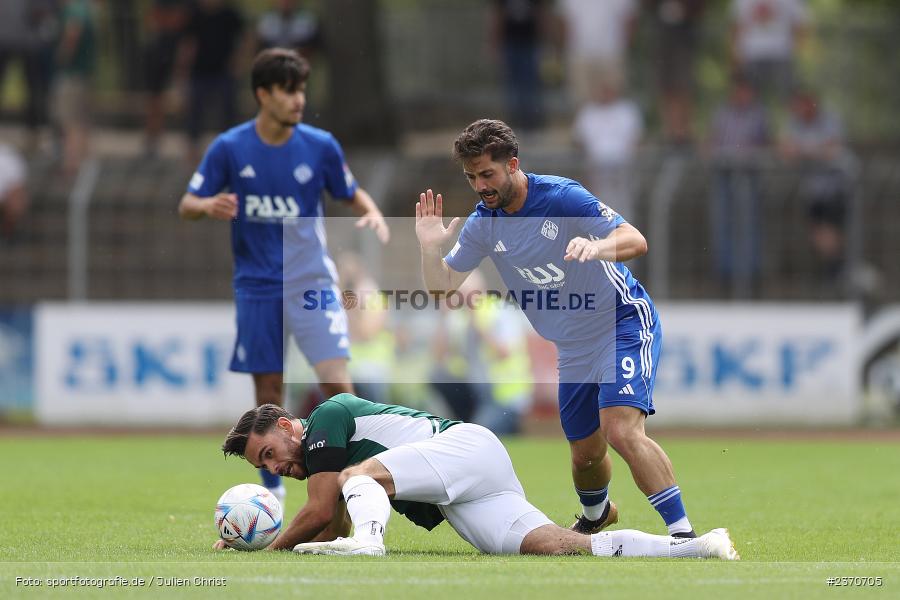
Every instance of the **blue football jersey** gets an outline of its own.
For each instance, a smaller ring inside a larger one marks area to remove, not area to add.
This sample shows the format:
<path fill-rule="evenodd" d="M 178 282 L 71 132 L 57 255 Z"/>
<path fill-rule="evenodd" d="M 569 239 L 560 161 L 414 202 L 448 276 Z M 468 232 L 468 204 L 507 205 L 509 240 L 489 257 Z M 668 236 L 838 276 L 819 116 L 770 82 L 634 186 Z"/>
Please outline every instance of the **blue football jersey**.
<path fill-rule="evenodd" d="M 580 184 L 567 178 L 529 173 L 527 197 L 523 208 L 514 214 L 488 209 L 481 201 L 467 220 L 454 247 L 444 259 L 454 271 L 467 272 L 477 267 L 485 256 L 490 256 L 507 288 L 507 297 L 513 296 L 540 336 L 556 343 L 561 351 L 576 350 L 587 341 L 595 341 L 607 336 L 613 340 L 619 328 L 649 329 L 656 320 L 656 312 L 650 297 L 624 264 L 601 261 L 563 261 L 569 241 L 575 237 L 604 239 L 625 220 L 591 194 Z"/>
<path fill-rule="evenodd" d="M 323 219 L 322 191 L 327 190 L 334 199 L 351 199 L 358 187 L 346 163 L 340 145 L 330 133 L 304 124 L 297 125 L 291 138 L 279 147 L 264 143 L 256 132 L 255 121 L 251 120 L 220 134 L 211 145 L 188 186 L 189 192 L 201 197 L 208 197 L 227 190 L 238 196 L 238 217 L 232 221 L 232 248 L 234 260 L 234 287 L 236 295 L 248 298 L 282 297 L 284 285 L 315 285 L 327 287 L 338 278 L 334 264 L 327 253 Z"/>

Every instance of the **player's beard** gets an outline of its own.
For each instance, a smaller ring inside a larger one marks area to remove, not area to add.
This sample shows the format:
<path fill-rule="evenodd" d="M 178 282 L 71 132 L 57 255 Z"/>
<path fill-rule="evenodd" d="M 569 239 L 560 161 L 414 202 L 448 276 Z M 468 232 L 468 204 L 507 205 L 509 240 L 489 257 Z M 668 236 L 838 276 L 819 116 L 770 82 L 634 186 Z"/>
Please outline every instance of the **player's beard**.
<path fill-rule="evenodd" d="M 292 439 L 289 443 L 292 456 L 292 460 L 290 464 L 289 472 L 284 474 L 285 475 L 300 480 L 306 479 L 308 475 L 304 465 L 304 453 L 302 447 L 302 443 L 294 443 Z"/>
<path fill-rule="evenodd" d="M 492 210 L 503 209 L 507 207 L 512 203 L 514 194 L 514 185 L 511 176 L 508 176 L 506 184 L 502 188 L 498 188 L 491 190 L 494 194 L 491 200 L 486 199 L 482 193 L 478 193 L 486 207 Z"/>

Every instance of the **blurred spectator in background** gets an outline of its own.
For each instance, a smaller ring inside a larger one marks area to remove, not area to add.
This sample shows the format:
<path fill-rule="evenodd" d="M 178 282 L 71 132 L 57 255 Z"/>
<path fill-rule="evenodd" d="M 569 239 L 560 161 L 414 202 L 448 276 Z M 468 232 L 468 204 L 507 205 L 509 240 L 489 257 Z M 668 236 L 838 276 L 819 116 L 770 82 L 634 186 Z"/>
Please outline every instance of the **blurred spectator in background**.
<path fill-rule="evenodd" d="M 559 0 L 565 34 L 568 69 L 568 81 L 573 101 L 577 108 L 590 100 L 591 94 L 598 83 L 609 82 L 621 88 L 626 81 L 627 53 L 635 29 L 638 5 L 636 0 Z"/>
<path fill-rule="evenodd" d="M 197 0 L 187 25 L 179 56 L 180 70 L 187 72 L 189 77 L 189 91 L 187 124 L 187 132 L 190 145 L 188 161 L 195 163 L 199 161 L 199 144 L 204 125 L 204 116 L 218 109 L 218 120 L 211 125 L 216 129 L 226 129 L 235 124 L 237 118 L 235 76 L 239 49 L 242 45 L 243 17 L 227 0 Z"/>
<path fill-rule="evenodd" d="M 481 354 L 477 359 L 487 365 L 487 375 L 489 379 L 490 393 L 483 396 L 473 418 L 474 422 L 489 429 L 497 435 L 518 434 L 521 430 L 522 420 L 532 405 L 533 399 L 533 377 L 528 350 L 527 339 L 530 328 L 524 314 L 516 307 L 504 305 L 503 301 L 493 296 L 482 295 L 474 305 L 474 310 L 468 312 L 480 343 Z"/>
<path fill-rule="evenodd" d="M 716 270 L 724 289 L 730 288 L 734 297 L 748 297 L 757 283 L 761 264 L 760 165 L 760 152 L 770 144 L 770 128 L 768 115 L 749 80 L 741 74 L 734 74 L 728 101 L 716 110 L 710 130 L 709 150 L 713 166 L 713 181 L 710 216 L 712 247 Z"/>
<path fill-rule="evenodd" d="M 295 50 L 312 63 L 312 58 L 316 51 L 320 49 L 322 41 L 320 25 L 316 14 L 310 10 L 302 8 L 297 0 L 274 0 L 274 9 L 264 13 L 259 19 L 256 29 L 257 43 L 257 50 L 275 47 L 289 48 Z"/>
<path fill-rule="evenodd" d="M 755 88 L 768 100 L 773 96 L 779 101 L 783 101 L 788 97 L 793 83 L 794 57 L 808 21 L 808 17 L 804 0 L 734 0 L 732 7 L 732 31 L 731 54 L 734 67 L 744 72 Z"/>
<path fill-rule="evenodd" d="M 538 129 L 544 121 L 540 67 L 540 55 L 542 34 L 547 27 L 546 0 L 494 0 L 491 16 L 490 39 L 504 66 L 508 112 L 512 123 L 523 129 Z"/>
<path fill-rule="evenodd" d="M 387 327 L 388 312 L 377 284 L 357 254 L 344 251 L 336 260 L 342 293 L 342 301 L 347 315 L 350 340 L 352 344 L 352 356 L 348 368 L 357 395 L 375 402 L 392 404 L 389 387 L 395 360 L 395 346 L 394 337 Z"/>
<path fill-rule="evenodd" d="M 53 113 L 62 134 L 62 172 L 68 177 L 75 176 L 88 150 L 93 78 L 96 68 L 96 30 L 94 10 L 91 0 L 63 0 L 61 19 L 61 33 L 56 50 L 56 69 L 53 87 Z"/>
<path fill-rule="evenodd" d="M 650 0 L 649 7 L 658 44 L 656 62 L 661 103 L 660 107 L 663 131 L 666 141 L 677 145 L 689 143 L 692 137 L 693 96 L 695 92 L 695 61 L 703 14 L 706 7 L 706 0 Z"/>
<path fill-rule="evenodd" d="M 0 234 L 6 238 L 11 238 L 14 234 L 18 223 L 24 214 L 28 203 L 26 184 L 27 169 L 24 161 L 15 149 L 6 144 L 0 144 Z"/>
<path fill-rule="evenodd" d="M 637 223 L 634 203 L 634 180 L 633 167 L 634 159 L 643 131 L 643 122 L 640 110 L 635 102 L 622 96 L 620 88 L 611 80 L 599 80 L 594 82 L 593 96 L 577 113 L 574 124 L 574 136 L 584 149 L 586 156 L 588 189 L 598 198 L 631 223 Z"/>
<path fill-rule="evenodd" d="M 812 246 L 822 264 L 827 281 L 835 282 L 842 275 L 845 264 L 845 230 L 848 200 L 850 195 L 849 156 L 844 145 L 843 126 L 835 113 L 822 107 L 816 93 L 808 89 L 797 89 L 791 98 L 790 114 L 780 145 L 781 154 L 786 160 L 797 163 L 801 169 L 800 193 L 807 206 Z"/>
<path fill-rule="evenodd" d="M 25 110 L 25 123 L 30 132 L 29 144 L 33 149 L 38 143 L 38 128 L 47 123 L 50 85 L 52 74 L 52 61 L 53 45 L 58 35 L 59 23 L 57 16 L 57 8 L 53 0 L 3 0 L 0 4 L 0 91 L 9 64 L 13 61 L 20 61 L 27 91 Z"/>
<path fill-rule="evenodd" d="M 480 271 L 476 269 L 458 289 L 455 296 L 460 300 L 452 302 L 442 299 L 436 328 L 431 343 L 431 350 L 433 369 L 429 379 L 432 387 L 445 402 L 456 419 L 472 421 L 479 408 L 492 403 L 488 366 L 482 358 L 482 338 L 473 323 L 472 309 L 467 306 L 465 299 L 474 297 L 486 289 L 485 281 Z"/>
<path fill-rule="evenodd" d="M 164 125 L 166 107 L 165 105 L 166 91 L 170 83 L 175 66 L 178 49 L 190 12 L 187 0 L 153 0 L 147 14 L 146 25 L 148 40 L 144 50 L 145 82 L 148 95 L 147 100 L 145 126 L 145 146 L 148 156 L 155 156 Z"/>

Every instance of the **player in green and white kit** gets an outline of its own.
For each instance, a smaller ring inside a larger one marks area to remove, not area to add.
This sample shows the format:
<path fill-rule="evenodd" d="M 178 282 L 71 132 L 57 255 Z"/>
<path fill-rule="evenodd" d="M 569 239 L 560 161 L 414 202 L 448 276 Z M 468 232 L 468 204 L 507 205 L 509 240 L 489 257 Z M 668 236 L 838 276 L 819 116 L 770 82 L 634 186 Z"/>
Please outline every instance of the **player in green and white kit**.
<path fill-rule="evenodd" d="M 482 552 L 496 554 L 568 554 L 584 552 L 602 556 L 690 557 L 738 559 L 726 529 L 716 529 L 694 540 L 653 535 L 634 530 L 606 531 L 587 536 L 558 526 L 527 501 L 505 448 L 494 434 L 482 426 L 450 420 L 399 406 L 376 404 L 349 394 L 338 394 L 317 407 L 306 420 L 297 419 L 276 405 L 264 405 L 246 412 L 224 440 L 223 452 L 243 457 L 253 465 L 279 475 L 308 480 L 308 502 L 272 544 L 269 549 L 293 549 L 299 553 L 347 555 L 355 554 L 384 555 L 383 534 L 392 508 L 429 531 L 446 519 L 459 535 Z M 354 527 L 354 537 L 340 537 L 348 534 L 347 512 Z"/>

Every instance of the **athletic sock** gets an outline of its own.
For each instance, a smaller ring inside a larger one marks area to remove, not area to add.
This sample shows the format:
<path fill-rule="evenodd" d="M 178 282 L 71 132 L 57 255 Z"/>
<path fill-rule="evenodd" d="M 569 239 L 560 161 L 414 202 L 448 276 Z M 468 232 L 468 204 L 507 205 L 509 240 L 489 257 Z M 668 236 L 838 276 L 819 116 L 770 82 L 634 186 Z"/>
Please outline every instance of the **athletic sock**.
<path fill-rule="evenodd" d="M 635 557 L 699 557 L 700 539 L 678 539 L 667 536 L 654 535 L 639 531 L 626 529 L 607 532 L 601 532 L 591 535 L 591 541 L 592 555 L 607 557 L 614 556 Z"/>
<path fill-rule="evenodd" d="M 576 492 L 578 495 L 581 503 L 584 516 L 591 521 L 595 521 L 601 518 L 608 503 L 608 486 L 601 489 L 595 490 L 583 490 L 576 487 Z"/>
<path fill-rule="evenodd" d="M 282 485 L 282 480 L 281 476 L 273 474 L 266 469 L 258 469 L 263 483 L 263 486 L 271 490 L 278 488 Z"/>
<path fill-rule="evenodd" d="M 349 478 L 341 489 L 345 499 L 348 513 L 354 526 L 354 538 L 362 542 L 377 544 L 383 544 L 384 531 L 390 515 L 390 501 L 383 487 L 372 478 L 368 476 L 357 475 Z"/>
<path fill-rule="evenodd" d="M 681 496 L 680 486 L 674 485 L 657 493 L 648 496 L 648 500 L 651 504 L 659 513 L 668 527 L 668 531 L 670 535 L 683 532 L 689 532 L 693 529 L 686 515 Z"/>

